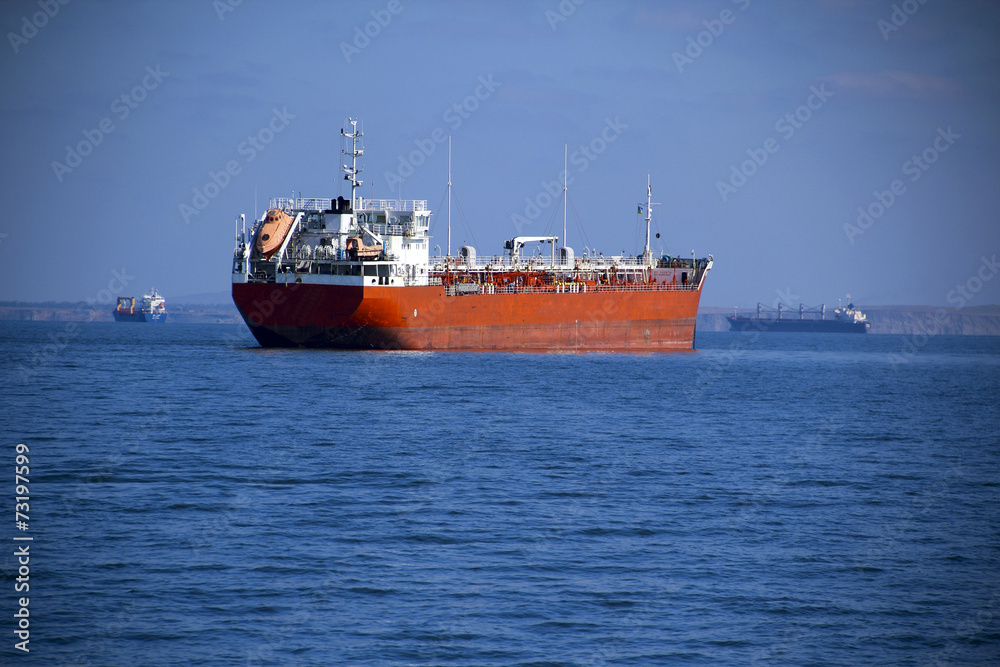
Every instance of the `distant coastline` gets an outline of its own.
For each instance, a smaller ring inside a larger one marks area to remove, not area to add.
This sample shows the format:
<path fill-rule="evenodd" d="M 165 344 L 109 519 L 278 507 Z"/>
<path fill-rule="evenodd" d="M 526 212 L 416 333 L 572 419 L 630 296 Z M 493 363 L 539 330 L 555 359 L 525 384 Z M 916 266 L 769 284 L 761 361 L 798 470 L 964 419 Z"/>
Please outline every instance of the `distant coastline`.
<path fill-rule="evenodd" d="M 1000 335 L 1000 305 L 968 306 L 960 309 L 932 306 L 872 306 L 858 305 L 872 323 L 870 334 L 898 334 L 937 333 L 948 335 Z M 0 321 L 101 322 L 113 322 L 112 305 L 93 307 L 83 302 L 76 304 L 68 302 L 8 302 L 0 302 Z M 229 324 L 242 322 L 233 302 L 205 303 L 188 303 L 168 301 L 168 310 L 171 323 L 202 324 Z M 733 314 L 733 308 L 703 307 L 698 310 L 697 331 L 730 331 L 726 316 Z"/>

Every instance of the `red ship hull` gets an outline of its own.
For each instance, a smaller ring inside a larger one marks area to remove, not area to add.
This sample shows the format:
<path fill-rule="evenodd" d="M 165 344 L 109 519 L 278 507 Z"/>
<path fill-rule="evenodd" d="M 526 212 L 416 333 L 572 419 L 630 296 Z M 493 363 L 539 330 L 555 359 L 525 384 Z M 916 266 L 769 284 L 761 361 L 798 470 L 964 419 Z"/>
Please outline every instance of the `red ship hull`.
<path fill-rule="evenodd" d="M 700 289 L 628 289 L 567 293 L 478 294 L 447 296 L 444 286 L 405 287 L 311 284 L 233 283 L 233 300 L 257 341 L 264 347 L 325 347 L 351 349 L 553 351 L 662 351 L 692 349 Z"/>

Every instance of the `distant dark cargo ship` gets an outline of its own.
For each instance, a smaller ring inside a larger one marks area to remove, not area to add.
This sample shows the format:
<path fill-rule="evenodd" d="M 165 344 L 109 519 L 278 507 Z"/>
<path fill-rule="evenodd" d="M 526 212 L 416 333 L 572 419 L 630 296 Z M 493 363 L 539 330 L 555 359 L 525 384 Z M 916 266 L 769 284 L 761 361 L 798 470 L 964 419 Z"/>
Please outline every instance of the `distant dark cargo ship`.
<path fill-rule="evenodd" d="M 166 321 L 167 313 L 165 309 L 165 301 L 153 288 L 149 294 L 143 296 L 141 302 L 137 304 L 137 297 L 119 297 L 116 308 L 112 312 L 116 322 L 154 322 L 161 323 Z"/>
<path fill-rule="evenodd" d="M 772 332 L 856 333 L 866 333 L 872 327 L 865 314 L 855 308 L 848 298 L 849 304 L 845 307 L 839 306 L 833 311 L 833 319 L 826 319 L 826 305 L 808 309 L 800 305 L 796 317 L 789 317 L 787 310 L 783 313 L 780 303 L 776 310 L 767 308 L 758 303 L 756 317 L 734 315 L 727 317 L 732 331 L 748 331 L 752 329 L 759 331 Z"/>

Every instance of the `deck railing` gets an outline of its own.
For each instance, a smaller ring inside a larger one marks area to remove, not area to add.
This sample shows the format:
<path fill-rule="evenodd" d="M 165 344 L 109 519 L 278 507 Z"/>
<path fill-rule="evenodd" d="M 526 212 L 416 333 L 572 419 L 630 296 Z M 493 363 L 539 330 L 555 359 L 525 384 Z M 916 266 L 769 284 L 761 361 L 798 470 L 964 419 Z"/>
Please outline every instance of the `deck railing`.
<path fill-rule="evenodd" d="M 296 210 L 303 210 L 307 211 L 320 212 L 328 210 L 331 205 L 331 198 L 271 198 L 269 208 L 275 208 L 287 211 Z"/>
<path fill-rule="evenodd" d="M 446 287 L 446 296 L 458 296 L 480 294 L 543 294 L 566 293 L 619 293 L 652 292 L 694 291 L 698 289 L 698 283 L 690 283 L 686 285 L 674 284 L 649 284 L 645 283 L 606 285 L 566 284 L 561 285 L 529 286 L 479 284 L 471 283 L 456 283 Z M 429 284 L 441 284 L 433 282 Z"/>
<path fill-rule="evenodd" d="M 428 260 L 434 271 L 491 270 L 528 270 L 603 271 L 617 269 L 640 270 L 647 267 L 642 258 L 629 256 L 593 257 L 577 257 L 568 262 L 556 258 L 554 264 L 550 256 L 531 256 L 514 259 L 508 255 L 478 257 L 471 259 L 460 257 L 433 257 Z M 673 258 L 669 259 L 655 258 L 653 262 L 653 268 L 671 268 L 691 270 L 706 268 L 709 259 Z"/>
<path fill-rule="evenodd" d="M 402 200 L 357 198 L 357 210 L 427 211 L 427 200 Z M 283 210 L 303 210 L 317 212 L 322 212 L 330 209 L 332 198 L 271 198 L 269 208 L 277 208 Z"/>
<path fill-rule="evenodd" d="M 396 211 L 423 211 L 427 210 L 427 200 L 403 200 L 381 199 L 373 199 L 359 198 L 357 201 L 357 210 L 376 210 L 383 211 L 387 210 Z"/>

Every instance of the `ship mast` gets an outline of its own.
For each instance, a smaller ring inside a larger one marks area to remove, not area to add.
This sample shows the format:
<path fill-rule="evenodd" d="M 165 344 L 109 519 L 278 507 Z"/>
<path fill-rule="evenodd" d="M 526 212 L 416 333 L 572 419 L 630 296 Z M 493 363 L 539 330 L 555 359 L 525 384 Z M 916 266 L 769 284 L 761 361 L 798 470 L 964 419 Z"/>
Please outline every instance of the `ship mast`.
<path fill-rule="evenodd" d="M 643 261 L 647 266 L 651 264 L 650 235 L 651 207 L 654 205 L 659 205 L 661 204 L 651 202 L 651 192 L 650 177 L 647 173 L 647 191 L 646 214 L 645 220 L 646 224 L 645 235 L 645 243 L 643 257 Z"/>
<path fill-rule="evenodd" d="M 567 180 L 568 175 L 567 166 L 568 144 L 564 144 L 564 167 L 563 174 L 564 178 L 563 197 L 563 240 L 562 247 L 566 249 L 567 243 L 566 239 L 567 237 Z"/>
<path fill-rule="evenodd" d="M 448 198 L 447 221 L 447 257 L 450 258 L 451 252 L 451 190 L 452 186 L 451 173 L 451 135 L 449 135 L 448 148 L 448 179 L 447 186 Z"/>
<path fill-rule="evenodd" d="M 363 154 L 363 148 L 359 148 L 359 140 L 364 134 L 357 130 L 357 119 L 349 118 L 348 120 L 352 127 L 352 131 L 348 133 L 341 129 L 341 135 L 352 140 L 351 151 L 343 150 L 343 155 L 351 157 L 351 166 L 344 165 L 343 167 L 345 174 L 344 180 L 350 181 L 352 186 L 351 195 L 351 209 L 354 210 L 356 206 L 355 191 L 361 186 L 362 181 L 357 178 L 358 174 L 362 171 L 357 168 L 357 158 Z"/>

